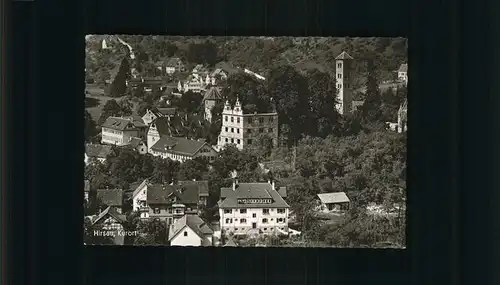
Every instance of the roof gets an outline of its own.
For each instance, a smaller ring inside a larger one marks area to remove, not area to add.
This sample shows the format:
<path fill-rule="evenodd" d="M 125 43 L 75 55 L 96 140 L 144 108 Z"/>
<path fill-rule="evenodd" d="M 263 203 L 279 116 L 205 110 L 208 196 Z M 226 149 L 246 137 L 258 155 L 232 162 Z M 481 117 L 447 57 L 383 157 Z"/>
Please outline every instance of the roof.
<path fill-rule="evenodd" d="M 85 180 L 84 183 L 84 192 L 89 192 L 90 190 L 90 182 L 89 180 Z"/>
<path fill-rule="evenodd" d="M 228 75 L 238 73 L 243 71 L 239 69 L 234 67 L 229 63 L 224 61 L 217 63 L 215 66 L 216 69 L 220 69 L 228 73 Z"/>
<path fill-rule="evenodd" d="M 322 193 L 317 195 L 321 201 L 321 202 L 326 204 L 333 203 L 343 203 L 350 202 L 349 198 L 347 196 L 344 192 L 336 192 L 332 193 Z"/>
<path fill-rule="evenodd" d="M 120 206 L 120 208 L 123 204 L 123 190 L 121 189 L 98 189 L 97 192 L 97 198 L 101 200 L 102 203 L 108 206 Z"/>
<path fill-rule="evenodd" d="M 137 137 L 131 137 L 129 142 L 128 143 L 129 146 L 136 148 L 140 145 L 144 143 L 142 139 Z"/>
<path fill-rule="evenodd" d="M 186 185 L 194 185 L 198 187 L 200 196 L 208 196 L 209 194 L 209 186 L 208 181 L 205 180 L 201 181 L 193 181 L 189 180 L 187 181 L 179 181 L 178 184 L 182 186 Z"/>
<path fill-rule="evenodd" d="M 144 179 L 143 181 L 131 183 L 129 186 L 130 190 L 133 190 L 132 197 L 135 197 L 143 186 L 146 185 L 151 185 L 151 184 L 148 179 Z"/>
<path fill-rule="evenodd" d="M 353 57 L 348 54 L 348 53 L 344 51 L 334 59 L 353 59 Z"/>
<path fill-rule="evenodd" d="M 197 204 L 199 200 L 199 187 L 196 185 L 171 185 L 153 184 L 148 187 L 147 196 L 147 200 L 148 204 L 170 204 L 171 202 L 169 197 L 173 193 L 178 199 L 175 204 Z"/>
<path fill-rule="evenodd" d="M 206 91 L 204 96 L 203 101 L 208 100 L 222 100 L 222 96 L 220 91 L 219 88 L 215 87 L 212 87 Z"/>
<path fill-rule="evenodd" d="M 168 116 L 172 116 L 176 114 L 177 108 L 173 107 L 169 108 L 157 108 L 157 111 L 161 113 L 163 115 Z"/>
<path fill-rule="evenodd" d="M 174 57 L 167 59 L 165 62 L 165 66 L 174 66 L 178 64 L 178 63 L 182 63 L 183 62 L 179 59 L 181 58 Z"/>
<path fill-rule="evenodd" d="M 178 138 L 169 136 L 164 136 L 151 147 L 152 150 L 171 153 L 184 155 L 193 156 L 207 143 L 201 141 L 182 138 Z"/>
<path fill-rule="evenodd" d="M 103 123 L 102 127 L 109 128 L 117 130 L 122 130 L 134 129 L 142 127 L 147 127 L 147 126 L 139 116 L 129 116 L 127 117 L 108 117 L 104 123 Z"/>
<path fill-rule="evenodd" d="M 236 242 L 230 237 L 228 237 L 228 241 L 227 241 L 225 245 L 224 243 L 224 247 L 236 247 L 238 246 Z"/>
<path fill-rule="evenodd" d="M 86 147 L 85 152 L 88 157 L 105 158 L 112 152 L 112 146 L 108 145 L 94 144 L 86 144 Z"/>
<path fill-rule="evenodd" d="M 204 235 L 213 234 L 213 230 L 210 228 L 209 224 L 196 215 L 188 214 L 177 220 L 175 223 L 171 225 L 171 229 L 169 235 L 169 240 L 173 239 L 178 233 L 182 231 L 186 226 L 193 230 L 201 239 Z"/>
<path fill-rule="evenodd" d="M 219 208 L 259 208 L 263 207 L 268 208 L 288 208 L 289 206 L 280 195 L 277 191 L 273 189 L 271 183 L 239 183 L 235 191 L 232 190 L 232 188 L 221 188 L 221 197 L 225 194 L 225 200 L 219 203 Z M 273 199 L 272 203 L 268 204 L 238 204 L 237 200 L 241 198 L 252 198 Z"/>
<path fill-rule="evenodd" d="M 408 68 L 408 65 L 406 64 L 401 64 L 400 68 L 399 68 L 398 72 L 407 72 Z"/>
<path fill-rule="evenodd" d="M 92 224 L 93 225 L 100 221 L 101 220 L 106 216 L 110 216 L 114 218 L 118 223 L 122 223 L 126 221 L 126 216 L 118 213 L 115 208 L 113 208 L 110 206 L 108 206 L 105 210 L 101 212 L 98 216 L 93 219 Z"/>

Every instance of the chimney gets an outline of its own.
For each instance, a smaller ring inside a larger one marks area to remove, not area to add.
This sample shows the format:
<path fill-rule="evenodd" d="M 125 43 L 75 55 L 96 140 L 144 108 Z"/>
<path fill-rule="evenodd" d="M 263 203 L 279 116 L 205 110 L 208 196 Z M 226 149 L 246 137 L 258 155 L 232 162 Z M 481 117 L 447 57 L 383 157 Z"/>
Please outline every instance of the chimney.
<path fill-rule="evenodd" d="M 235 177 L 233 179 L 233 186 L 232 184 L 233 191 L 235 191 L 238 184 L 238 179 L 239 178 Z"/>
<path fill-rule="evenodd" d="M 276 190 L 275 183 L 275 181 L 272 181 L 272 189 L 275 190 Z"/>

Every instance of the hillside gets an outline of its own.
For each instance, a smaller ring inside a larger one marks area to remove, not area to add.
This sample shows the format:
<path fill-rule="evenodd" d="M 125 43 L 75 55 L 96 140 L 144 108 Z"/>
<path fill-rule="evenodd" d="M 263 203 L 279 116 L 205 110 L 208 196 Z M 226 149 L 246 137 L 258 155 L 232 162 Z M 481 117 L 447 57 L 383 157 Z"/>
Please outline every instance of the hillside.
<path fill-rule="evenodd" d="M 289 64 L 300 70 L 317 68 L 323 71 L 334 72 L 335 64 L 335 57 L 342 51 L 346 51 L 357 60 L 357 85 L 363 85 L 365 66 L 364 61 L 358 59 L 375 58 L 381 81 L 394 79 L 395 72 L 401 63 L 407 62 L 406 38 L 321 38 L 317 37 L 303 38 L 281 37 L 270 38 L 256 37 L 192 37 L 170 36 L 144 36 L 120 35 L 119 37 L 129 44 L 139 54 L 137 60 L 143 63 L 152 64 L 164 59 L 169 56 L 177 56 L 189 63 L 188 56 L 190 44 L 202 44 L 207 41 L 213 44 L 217 52 L 217 61 L 226 61 L 236 66 L 244 67 L 264 75 L 271 66 Z M 110 36 L 96 35 L 87 38 L 87 53 L 86 64 L 88 77 L 96 78 L 119 65 L 120 61 L 128 52 L 123 44 L 110 42 L 114 49 L 102 51 L 100 47 L 103 39 Z"/>

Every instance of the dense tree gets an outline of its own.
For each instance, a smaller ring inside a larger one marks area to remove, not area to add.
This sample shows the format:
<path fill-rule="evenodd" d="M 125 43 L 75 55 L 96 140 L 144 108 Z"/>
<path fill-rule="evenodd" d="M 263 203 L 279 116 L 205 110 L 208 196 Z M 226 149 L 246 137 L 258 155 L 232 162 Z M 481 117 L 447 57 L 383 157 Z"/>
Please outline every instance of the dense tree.
<path fill-rule="evenodd" d="M 112 99 L 106 102 L 101 113 L 101 115 L 98 121 L 98 125 L 102 125 L 106 120 L 108 117 L 113 116 L 126 116 L 132 114 L 132 111 L 129 104 L 127 103 L 118 103 L 116 100 Z"/>
<path fill-rule="evenodd" d="M 198 64 L 205 64 L 209 66 L 214 66 L 218 59 L 216 54 L 218 53 L 217 48 L 213 43 L 209 41 L 205 41 L 204 43 L 190 43 L 188 47 L 187 54 L 187 58 L 188 62 Z"/>
<path fill-rule="evenodd" d="M 177 45 L 168 43 L 166 45 L 165 51 L 166 49 L 166 55 L 169 57 L 173 57 L 176 53 L 178 49 Z"/>
<path fill-rule="evenodd" d="M 202 174 L 207 172 L 208 170 L 208 166 L 207 161 L 201 158 L 194 158 L 196 159 L 189 160 L 181 164 L 179 168 L 178 176 L 178 180 L 182 181 L 183 180 L 193 180 L 191 179 L 201 180 L 203 176 L 202 175 Z"/>
<path fill-rule="evenodd" d="M 180 108 L 188 113 L 192 113 L 196 112 L 199 108 L 200 105 L 203 98 L 201 94 L 193 92 L 189 90 L 185 93 L 183 95 L 180 100 L 179 105 Z"/>
<path fill-rule="evenodd" d="M 138 237 L 135 241 L 135 245 L 168 245 L 168 229 L 165 222 L 157 219 L 150 219 L 152 220 L 140 222 L 137 227 L 139 231 L 142 235 Z"/>
<path fill-rule="evenodd" d="M 375 66 L 374 60 L 370 59 L 367 63 L 368 65 L 368 71 L 366 87 L 366 94 L 364 103 L 361 109 L 364 121 L 371 122 L 377 121 L 381 119 L 381 109 L 382 101 L 380 92 L 379 87 L 379 81 L 377 73 Z"/>
<path fill-rule="evenodd" d="M 94 235 L 94 231 L 97 230 L 102 230 L 102 226 L 98 224 L 92 225 L 91 219 L 85 216 L 84 221 L 84 243 L 87 245 L 110 245 L 114 244 L 113 238 L 108 236 L 104 236 Z"/>
<path fill-rule="evenodd" d="M 84 119 L 85 124 L 84 131 L 85 137 L 85 141 L 88 142 L 95 136 L 99 133 L 96 122 L 95 122 L 90 114 L 87 110 L 85 110 Z"/>
<path fill-rule="evenodd" d="M 110 96 L 113 97 L 120 97 L 125 95 L 127 90 L 126 83 L 127 80 L 130 80 L 131 76 L 131 72 L 130 65 L 127 58 L 125 56 L 122 61 L 118 71 L 112 83 L 110 91 Z"/>

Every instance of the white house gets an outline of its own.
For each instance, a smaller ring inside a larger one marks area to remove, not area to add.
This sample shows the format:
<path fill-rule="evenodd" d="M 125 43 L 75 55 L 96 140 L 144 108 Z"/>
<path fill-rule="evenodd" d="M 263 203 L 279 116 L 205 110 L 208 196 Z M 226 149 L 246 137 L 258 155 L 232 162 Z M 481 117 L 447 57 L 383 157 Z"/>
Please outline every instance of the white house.
<path fill-rule="evenodd" d="M 173 118 L 177 112 L 177 108 L 155 108 L 151 109 L 147 109 L 145 114 L 144 114 L 142 118 L 143 122 L 149 126 L 153 121 L 160 117 L 165 117 L 169 119 Z"/>
<path fill-rule="evenodd" d="M 127 145 L 133 137 L 145 138 L 146 131 L 148 126 L 142 121 L 142 118 L 135 116 L 130 116 L 126 117 L 108 117 L 102 126 L 102 137 L 101 142 L 104 144 L 111 144 L 120 146 Z"/>
<path fill-rule="evenodd" d="M 213 246 L 214 244 L 213 231 L 208 223 L 204 221 L 198 216 L 194 214 L 186 214 L 181 218 L 171 225 L 169 229 L 169 240 L 171 246 Z"/>
<path fill-rule="evenodd" d="M 407 84 L 408 80 L 408 76 L 407 72 L 408 70 L 408 66 L 405 62 L 405 64 L 401 64 L 401 65 L 398 71 L 398 80 L 406 84 Z"/>
<path fill-rule="evenodd" d="M 231 232 L 236 235 L 288 233 L 288 226 L 289 206 L 275 187 L 275 183 L 238 183 L 236 177 L 233 182 L 233 186 L 229 188 L 221 188 L 219 206 L 220 224 L 223 231 L 227 233 Z"/>

